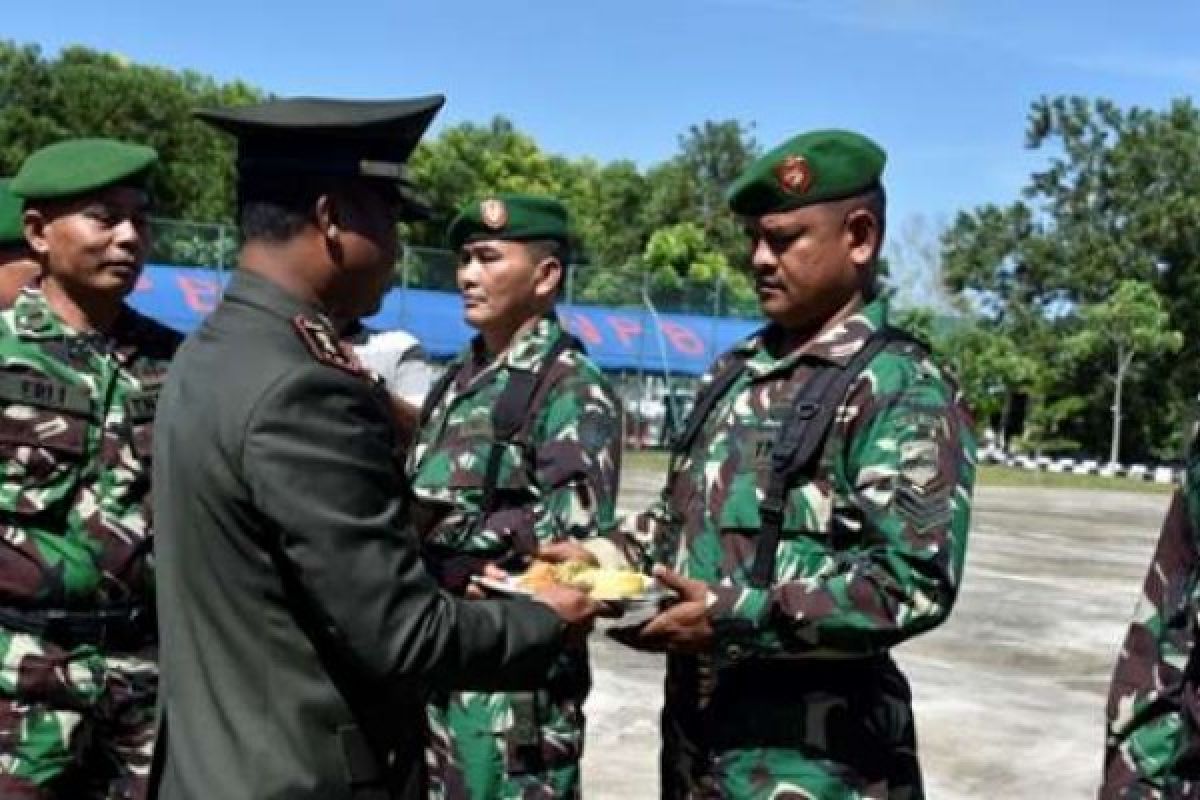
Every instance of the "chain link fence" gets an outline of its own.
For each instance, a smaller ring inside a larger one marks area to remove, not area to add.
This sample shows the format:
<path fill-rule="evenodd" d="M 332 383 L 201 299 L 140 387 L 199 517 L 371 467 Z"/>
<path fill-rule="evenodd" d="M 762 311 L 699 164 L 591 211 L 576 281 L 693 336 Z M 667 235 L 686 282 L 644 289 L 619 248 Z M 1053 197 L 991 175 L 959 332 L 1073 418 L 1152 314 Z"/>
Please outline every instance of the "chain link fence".
<path fill-rule="evenodd" d="M 739 294 L 725 286 L 718 275 L 712 283 L 698 284 L 671 276 L 653 275 L 632 265 L 613 267 L 591 264 L 574 264 L 569 266 L 563 297 L 564 303 L 622 307 L 652 308 L 659 313 L 683 313 L 717 317 L 754 317 L 759 314 L 753 294 Z M 152 221 L 153 240 L 150 261 L 159 264 L 205 268 L 222 272 L 232 269 L 236 264 L 239 236 L 233 225 L 196 223 L 155 217 Z M 394 286 L 454 292 L 457 255 L 449 250 L 421 247 L 407 247 L 396 267 Z"/>
<path fill-rule="evenodd" d="M 756 317 L 758 311 L 754 296 L 739 296 L 718 280 L 704 285 L 652 274 L 631 265 L 616 268 L 590 264 L 570 265 L 562 299 L 568 305 L 579 304 L 699 315 L 709 318 L 714 326 L 721 317 Z M 648 353 L 645 367 L 611 374 L 612 384 L 624 403 L 626 444 L 635 448 L 662 447 L 685 416 L 693 397 L 694 378 L 663 373 L 652 354 Z M 193 223 L 155 217 L 152 221 L 153 244 L 149 261 L 157 264 L 211 269 L 221 274 L 235 267 L 240 236 L 233 225 Z M 455 273 L 458 255 L 449 250 L 421 247 L 407 247 L 395 270 L 394 287 L 456 292 Z"/>

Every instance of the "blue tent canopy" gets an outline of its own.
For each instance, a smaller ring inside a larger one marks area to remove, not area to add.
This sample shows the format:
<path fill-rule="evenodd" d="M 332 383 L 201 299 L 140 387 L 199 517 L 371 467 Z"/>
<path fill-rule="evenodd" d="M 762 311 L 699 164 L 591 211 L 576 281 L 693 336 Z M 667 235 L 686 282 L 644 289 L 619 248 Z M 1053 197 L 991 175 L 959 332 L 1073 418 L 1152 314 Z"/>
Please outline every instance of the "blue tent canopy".
<path fill-rule="evenodd" d="M 568 328 L 586 344 L 588 351 L 603 369 L 698 375 L 720 354 L 761 325 L 756 321 L 681 314 L 654 314 L 644 309 L 561 304 L 558 310 Z M 418 289 L 393 289 L 387 293 L 380 312 L 365 322 L 376 329 L 405 329 L 418 338 L 431 356 L 440 360 L 452 356 L 463 348 L 474 332 L 462 321 L 461 302 L 457 294 Z M 184 333 L 190 333 L 216 305 L 229 274 L 203 269 L 148 265 L 130 301 L 135 308 Z"/>

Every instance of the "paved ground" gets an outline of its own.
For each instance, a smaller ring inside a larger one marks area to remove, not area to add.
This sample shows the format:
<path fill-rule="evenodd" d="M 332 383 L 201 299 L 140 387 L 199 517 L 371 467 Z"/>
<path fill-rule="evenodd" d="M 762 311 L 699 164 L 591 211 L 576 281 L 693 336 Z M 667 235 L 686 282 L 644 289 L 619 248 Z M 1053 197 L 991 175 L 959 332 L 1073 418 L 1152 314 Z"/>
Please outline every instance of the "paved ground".
<path fill-rule="evenodd" d="M 1094 795 L 1101 754 L 1104 694 L 1126 622 L 1132 612 L 1168 496 L 1129 493 L 995 488 L 978 492 L 965 582 L 956 611 L 945 627 L 898 649 L 897 657 L 913 684 L 919 735 L 930 798 L 951 800 L 970 798 L 1087 798 Z M 588 800 L 637 800 L 657 797 L 657 714 L 661 699 L 661 659 L 629 651 L 602 637 L 594 637 L 595 688 L 589 703 L 589 730 L 585 785 Z M 656 488 L 654 475 L 637 473 L 627 476 L 621 505 L 629 510 L 646 506 Z"/>

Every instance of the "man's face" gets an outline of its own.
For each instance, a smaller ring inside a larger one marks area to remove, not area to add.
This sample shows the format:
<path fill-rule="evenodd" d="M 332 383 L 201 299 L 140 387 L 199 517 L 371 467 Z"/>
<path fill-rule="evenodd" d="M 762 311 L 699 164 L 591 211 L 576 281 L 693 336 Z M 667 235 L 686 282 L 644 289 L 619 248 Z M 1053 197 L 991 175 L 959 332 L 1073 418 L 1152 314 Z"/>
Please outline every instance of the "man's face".
<path fill-rule="evenodd" d="M 788 329 L 809 330 L 818 328 L 842 309 L 861 291 L 862 279 L 861 270 L 870 263 L 873 247 L 864 247 L 854 225 L 849 224 L 842 204 L 826 203 L 747 219 L 747 233 L 751 240 L 751 258 L 757 296 L 764 315 Z"/>
<path fill-rule="evenodd" d="M 369 316 L 379 309 L 384 295 L 391 285 L 400 249 L 397 227 L 401 214 L 399 197 L 394 188 L 384 183 L 363 181 L 334 194 L 339 227 L 338 244 L 341 249 L 341 264 L 345 274 L 345 310 L 338 310 L 352 320 Z"/>
<path fill-rule="evenodd" d="M 479 330 L 515 328 L 531 317 L 540 314 L 543 306 L 552 300 L 557 287 L 556 278 L 548 272 L 553 260 L 536 260 L 532 250 L 526 243 L 504 240 L 482 240 L 464 244 L 460 250 L 456 278 L 463 300 L 465 321 Z"/>
<path fill-rule="evenodd" d="M 75 288 L 92 293 L 110 293 L 124 296 L 133 290 L 142 271 L 150 244 L 148 225 L 149 198 L 142 189 L 117 185 L 80 197 L 27 210 L 25 219 L 27 238 L 32 249 L 44 263 L 45 274 L 67 288 Z"/>

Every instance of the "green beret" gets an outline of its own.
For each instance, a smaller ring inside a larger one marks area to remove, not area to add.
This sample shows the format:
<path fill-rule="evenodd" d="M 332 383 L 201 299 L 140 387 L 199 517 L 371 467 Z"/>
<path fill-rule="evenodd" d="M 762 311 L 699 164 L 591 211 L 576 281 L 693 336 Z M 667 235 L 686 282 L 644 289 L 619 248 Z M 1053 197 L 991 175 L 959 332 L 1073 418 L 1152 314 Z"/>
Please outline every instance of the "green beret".
<path fill-rule="evenodd" d="M 456 250 L 469 241 L 486 239 L 522 241 L 548 239 L 566 243 L 568 239 L 568 213 L 562 203 L 550 197 L 515 193 L 501 193 L 466 204 L 450 225 L 447 234 L 448 245 Z"/>
<path fill-rule="evenodd" d="M 10 180 L 1 180 L 0 185 L 0 248 L 24 242 L 23 227 L 23 204 L 20 198 L 13 194 L 9 188 Z"/>
<path fill-rule="evenodd" d="M 742 216 L 757 216 L 790 210 L 813 204 L 850 197 L 879 185 L 887 154 L 875 143 L 861 134 L 839 130 L 818 130 L 795 136 L 756 160 L 733 183 L 726 193 L 731 210 Z"/>
<path fill-rule="evenodd" d="M 90 138 L 65 140 L 36 151 L 25 160 L 11 184 L 11 191 L 27 200 L 69 197 L 133 181 L 157 161 L 157 152 L 152 148 L 109 139 Z"/>

